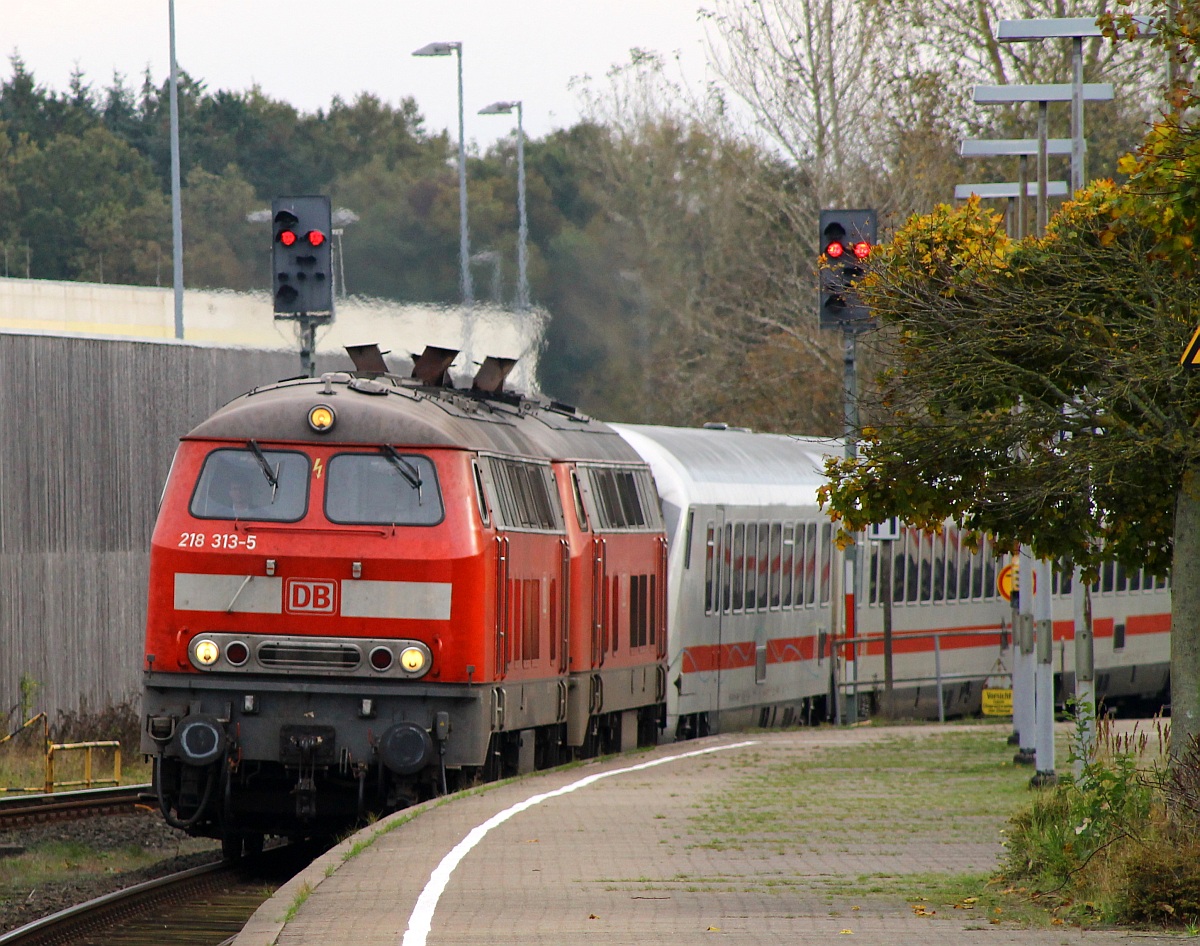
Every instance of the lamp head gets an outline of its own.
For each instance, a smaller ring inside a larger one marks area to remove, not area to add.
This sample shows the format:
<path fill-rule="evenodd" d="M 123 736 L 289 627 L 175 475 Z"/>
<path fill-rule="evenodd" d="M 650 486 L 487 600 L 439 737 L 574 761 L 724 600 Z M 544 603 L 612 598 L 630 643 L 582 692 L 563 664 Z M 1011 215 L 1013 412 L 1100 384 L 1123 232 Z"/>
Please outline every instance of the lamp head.
<path fill-rule="evenodd" d="M 412 55 L 425 57 L 434 56 L 448 56 L 456 51 L 460 51 L 462 46 L 461 42 L 434 42 L 413 51 Z"/>
<path fill-rule="evenodd" d="M 479 110 L 478 114 L 483 115 L 509 114 L 514 110 L 519 109 L 522 104 L 518 101 L 497 101 L 486 106 Z"/>

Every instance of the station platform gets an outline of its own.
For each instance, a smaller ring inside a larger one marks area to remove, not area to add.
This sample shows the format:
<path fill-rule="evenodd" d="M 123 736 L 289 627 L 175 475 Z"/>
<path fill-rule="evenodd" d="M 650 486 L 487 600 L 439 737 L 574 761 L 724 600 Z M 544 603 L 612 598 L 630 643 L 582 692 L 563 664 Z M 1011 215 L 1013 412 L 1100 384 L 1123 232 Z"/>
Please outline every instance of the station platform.
<path fill-rule="evenodd" d="M 560 946 L 573 943 L 672 946 L 713 938 L 736 944 L 956 944 L 1175 943 L 1178 936 L 1054 927 L 1028 930 L 972 909 L 923 904 L 906 893 L 933 875 L 988 874 L 997 867 L 1006 812 L 955 826 L 952 813 L 934 813 L 917 830 L 887 833 L 887 843 L 879 843 L 870 816 L 847 817 L 836 783 L 803 806 L 804 826 L 777 845 L 756 836 L 753 791 L 731 795 L 731 787 L 744 786 L 826 749 L 869 747 L 900 736 L 920 740 L 957 731 L 955 724 L 806 730 L 721 736 L 670 745 L 473 789 L 397 813 L 356 833 L 318 859 L 259 909 L 234 941 L 235 946 Z"/>

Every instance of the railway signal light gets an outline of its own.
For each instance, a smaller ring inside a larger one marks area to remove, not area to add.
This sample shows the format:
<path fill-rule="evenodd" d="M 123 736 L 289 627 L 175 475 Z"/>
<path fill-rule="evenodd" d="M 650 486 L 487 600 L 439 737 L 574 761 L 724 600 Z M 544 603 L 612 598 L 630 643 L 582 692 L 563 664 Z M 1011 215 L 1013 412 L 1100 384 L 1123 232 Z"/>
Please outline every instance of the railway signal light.
<path fill-rule="evenodd" d="M 329 238 L 332 231 L 330 199 L 326 196 L 277 197 L 272 203 L 273 242 L 272 246 L 273 310 L 279 316 L 333 313 L 332 264 Z"/>
<path fill-rule="evenodd" d="M 851 210 L 823 210 L 820 215 L 818 243 L 822 250 L 823 259 L 820 268 L 819 323 L 822 328 L 837 328 L 853 331 L 872 327 L 871 309 L 862 303 L 853 287 L 865 274 L 864 263 L 869 257 L 877 237 L 877 213 L 869 209 Z"/>

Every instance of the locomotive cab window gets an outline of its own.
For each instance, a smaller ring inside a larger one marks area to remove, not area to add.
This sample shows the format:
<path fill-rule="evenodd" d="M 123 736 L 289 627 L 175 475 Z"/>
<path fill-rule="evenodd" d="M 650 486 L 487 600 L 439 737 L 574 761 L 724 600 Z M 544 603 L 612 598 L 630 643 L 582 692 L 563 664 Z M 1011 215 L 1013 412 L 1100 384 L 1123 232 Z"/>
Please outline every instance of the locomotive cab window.
<path fill-rule="evenodd" d="M 252 448 L 222 448 L 211 451 L 205 459 L 189 508 L 194 518 L 293 522 L 302 518 L 307 510 L 309 471 L 309 458 L 300 452 L 261 449 L 256 445 Z"/>
<path fill-rule="evenodd" d="M 347 453 L 335 455 L 330 461 L 326 480 L 325 511 L 328 521 L 341 524 L 406 525 L 426 526 L 441 523 L 444 514 L 443 503 L 434 465 L 427 457 L 389 451 L 375 454 Z"/>

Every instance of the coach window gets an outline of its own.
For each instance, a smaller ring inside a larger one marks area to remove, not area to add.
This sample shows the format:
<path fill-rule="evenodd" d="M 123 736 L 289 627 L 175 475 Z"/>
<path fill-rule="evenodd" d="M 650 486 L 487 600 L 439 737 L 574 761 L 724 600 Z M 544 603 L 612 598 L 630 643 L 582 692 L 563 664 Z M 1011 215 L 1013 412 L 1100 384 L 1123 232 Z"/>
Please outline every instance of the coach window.
<path fill-rule="evenodd" d="M 742 611 L 744 603 L 745 538 L 745 525 L 740 523 L 734 526 L 734 532 L 732 558 L 733 584 L 733 611 L 738 612 Z"/>
<path fill-rule="evenodd" d="M 706 525 L 705 550 L 705 613 L 710 614 L 714 611 L 716 606 L 715 597 L 714 567 L 716 563 L 715 533 L 714 524 L 710 522 Z"/>
<path fill-rule="evenodd" d="M 959 568 L 959 549 L 961 536 L 957 529 L 946 529 L 947 540 L 945 556 L 946 586 L 946 599 L 952 601 L 957 600 L 959 596 L 958 584 Z"/>
<path fill-rule="evenodd" d="M 783 608 L 791 608 L 792 604 L 793 572 L 794 565 L 793 558 L 795 543 L 794 537 L 795 533 L 794 525 L 790 523 L 782 526 L 782 539 L 780 569 L 780 574 L 782 585 L 781 604 Z"/>
<path fill-rule="evenodd" d="M 770 527 L 768 523 L 760 523 L 759 530 L 758 559 L 758 596 L 757 605 L 760 610 L 767 610 L 770 602 L 769 595 L 769 586 L 772 570 L 772 555 L 769 541 Z"/>
<path fill-rule="evenodd" d="M 820 592 L 820 604 L 825 605 L 829 603 L 831 595 L 831 584 L 833 561 L 833 545 L 832 538 L 833 532 L 831 524 L 822 524 L 821 529 L 821 569 Z"/>
<path fill-rule="evenodd" d="M 746 592 L 744 605 L 745 611 L 752 611 L 756 608 L 757 600 L 757 592 L 756 585 L 758 577 L 758 536 L 759 528 L 758 523 L 747 523 L 746 528 L 746 542 L 745 547 L 746 567 L 745 588 Z"/>
<path fill-rule="evenodd" d="M 732 524 L 726 523 L 724 527 L 723 541 L 720 548 L 721 578 L 722 600 L 721 609 L 725 614 L 731 611 L 732 596 L 731 584 L 732 580 L 732 539 L 733 529 Z"/>
<path fill-rule="evenodd" d="M 214 450 L 206 456 L 189 508 L 193 517 L 208 519 L 295 522 L 307 512 L 310 463 L 307 455 L 294 451 L 265 450 L 254 444 L 252 448 L 222 448 Z"/>
<path fill-rule="evenodd" d="M 431 461 L 423 455 L 392 453 L 345 453 L 336 455 L 329 461 L 324 512 L 329 521 L 342 524 L 434 525 L 442 521 L 444 512 L 437 474 Z"/>
<path fill-rule="evenodd" d="M 816 523 L 807 523 L 806 528 L 805 556 L 804 563 L 805 575 L 804 579 L 805 597 L 805 604 L 809 606 L 815 604 L 817 595 L 818 553 L 817 537 L 818 532 Z"/>

